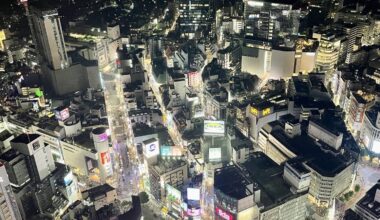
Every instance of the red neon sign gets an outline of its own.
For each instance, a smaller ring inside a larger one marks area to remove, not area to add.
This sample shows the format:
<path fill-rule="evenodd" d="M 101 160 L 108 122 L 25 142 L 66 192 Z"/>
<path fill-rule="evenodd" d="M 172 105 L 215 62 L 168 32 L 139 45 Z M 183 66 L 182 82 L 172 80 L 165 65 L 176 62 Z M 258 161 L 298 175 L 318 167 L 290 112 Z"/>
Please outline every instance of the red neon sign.
<path fill-rule="evenodd" d="M 103 152 L 99 155 L 101 156 L 101 161 L 102 165 L 103 165 L 110 162 L 110 156 L 108 152 Z"/>
<path fill-rule="evenodd" d="M 215 210 L 216 214 L 226 220 L 233 220 L 233 216 L 229 213 L 217 207 L 215 207 Z"/>

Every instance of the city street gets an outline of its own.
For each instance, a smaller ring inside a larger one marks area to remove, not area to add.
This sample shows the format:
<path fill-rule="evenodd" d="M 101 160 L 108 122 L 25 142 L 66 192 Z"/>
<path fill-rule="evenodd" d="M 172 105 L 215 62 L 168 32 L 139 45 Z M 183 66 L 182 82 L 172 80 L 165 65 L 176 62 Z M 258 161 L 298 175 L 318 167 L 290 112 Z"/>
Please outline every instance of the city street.
<path fill-rule="evenodd" d="M 380 178 L 380 168 L 378 167 L 372 167 L 367 164 L 360 163 L 358 166 L 356 181 L 355 180 L 354 187 L 357 183 L 361 186 L 360 191 L 353 196 L 345 205 L 346 209 L 353 208 L 355 204 L 359 201 L 370 188 L 375 185 Z"/>
<path fill-rule="evenodd" d="M 127 137 L 130 133 L 128 130 L 127 110 L 124 102 L 123 87 L 122 83 L 118 77 L 117 71 L 113 65 L 110 65 L 107 69 L 107 73 L 103 72 L 102 77 L 105 94 L 105 99 L 108 119 L 111 132 L 111 139 L 115 155 L 118 160 L 115 163 L 114 175 L 117 179 L 117 191 L 120 200 L 129 200 L 132 195 L 137 195 L 139 192 L 139 186 L 138 163 L 136 163 L 136 158 L 134 150 L 134 146 L 129 146 L 128 151 L 127 148 L 128 144 Z"/>

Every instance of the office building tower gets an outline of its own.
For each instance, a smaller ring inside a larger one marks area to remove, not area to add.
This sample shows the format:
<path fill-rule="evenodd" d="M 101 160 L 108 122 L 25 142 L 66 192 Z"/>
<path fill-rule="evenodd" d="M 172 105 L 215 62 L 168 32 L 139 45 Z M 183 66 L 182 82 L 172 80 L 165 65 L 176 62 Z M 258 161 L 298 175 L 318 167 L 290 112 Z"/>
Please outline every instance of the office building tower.
<path fill-rule="evenodd" d="M 188 180 L 188 166 L 187 162 L 181 159 L 179 160 L 167 160 L 159 157 L 156 163 L 150 164 L 148 167 L 149 179 L 150 189 L 150 193 L 158 200 L 162 200 L 165 196 L 165 186 L 168 184 L 174 187 L 181 188 Z"/>
<path fill-rule="evenodd" d="M 55 70 L 63 69 L 69 65 L 68 57 L 66 52 L 65 43 L 62 30 L 60 19 L 57 10 L 48 6 L 38 4 L 30 6 L 30 18 L 33 36 L 36 42 L 35 43 L 39 53 L 40 59 L 42 63 L 47 65 L 50 69 Z"/>
<path fill-rule="evenodd" d="M 195 37 L 195 32 L 207 29 L 209 25 L 208 18 L 209 20 L 209 0 L 179 0 L 179 14 L 180 12 L 179 21 L 180 30 L 182 36 L 186 37 L 191 38 Z"/>
<path fill-rule="evenodd" d="M 300 11 L 294 7 L 294 3 L 290 1 L 268 1 L 248 0 L 244 0 L 245 6 L 244 14 L 245 24 L 245 31 L 247 36 L 251 36 L 257 39 L 267 41 L 277 40 L 283 38 L 283 39 L 290 35 L 297 35 L 299 26 Z"/>
<path fill-rule="evenodd" d="M 12 188 L 9 181 L 5 166 L 4 164 L 0 162 L 0 215 L 0 219 L 5 220 L 21 220 L 21 216 L 16 202 L 13 193 Z"/>
<path fill-rule="evenodd" d="M 307 185 L 304 190 L 294 191 L 294 183 L 289 183 L 284 173 L 284 167 L 276 164 L 268 157 L 261 152 L 255 152 L 249 160 L 238 166 L 234 164 L 222 167 L 215 170 L 214 179 L 214 208 L 216 220 L 235 219 L 258 219 L 262 220 L 277 219 L 291 219 L 298 220 L 305 219 L 306 215 L 307 189 Z"/>
<path fill-rule="evenodd" d="M 0 160 L 1 163 L 4 164 L 10 183 L 13 187 L 17 188 L 22 187 L 27 183 L 29 182 L 31 178 L 30 177 L 25 156 L 13 149 L 11 149 L 1 155 Z"/>
<path fill-rule="evenodd" d="M 343 139 L 342 129 L 336 124 L 328 126 L 327 122 L 334 121 L 335 117 L 329 116 L 322 116 L 322 119 L 310 119 L 307 129 L 308 135 L 301 133 L 301 123 L 295 120 L 293 116 L 288 115 L 282 117 L 279 121 L 275 122 L 269 123 L 261 129 L 259 136 L 259 146 L 270 158 L 278 164 L 289 163 L 284 167 L 290 171 L 292 171 L 288 165 L 292 165 L 295 159 L 303 158 L 296 163 L 303 166 L 293 166 L 293 168 L 298 169 L 297 179 L 301 181 L 304 175 L 309 176 L 310 185 L 309 190 L 309 199 L 313 205 L 329 207 L 334 204 L 334 199 L 350 188 L 353 178 L 355 163 L 354 159 L 342 154 L 331 152 L 342 152 L 347 144 L 347 140 Z M 293 185 L 298 187 L 297 191 L 303 188 L 300 184 Z M 286 178 L 289 183 L 293 182 L 292 178 Z M 302 146 L 308 146 L 308 148 L 302 148 Z M 284 118 L 289 117 L 289 119 Z"/>
<path fill-rule="evenodd" d="M 348 24 L 344 24 L 343 29 L 343 30 L 347 37 L 348 42 L 347 49 L 347 54 L 346 58 L 345 63 L 348 64 L 352 62 L 352 53 L 358 50 L 360 48 L 356 45 L 361 45 L 363 35 L 368 35 L 369 24 L 362 23 L 354 24 L 350 23 Z"/>
<path fill-rule="evenodd" d="M 329 33 L 327 34 L 323 34 L 320 39 L 320 43 L 318 48 L 317 50 L 316 63 L 316 67 L 318 71 L 325 73 L 326 77 L 325 78 L 325 84 L 328 85 L 327 83 L 331 80 L 336 67 L 338 62 L 340 46 L 340 40 L 336 39 L 334 34 Z"/>
<path fill-rule="evenodd" d="M 25 134 L 25 133 L 18 136 L 11 141 L 11 145 L 13 149 L 18 150 L 22 154 L 26 156 L 27 161 L 31 177 L 37 181 L 41 181 L 50 174 L 51 174 L 55 167 L 54 161 L 52 155 L 49 145 L 44 144 L 42 136 L 35 134 Z"/>
<path fill-rule="evenodd" d="M 87 203 L 94 206 L 96 211 L 103 207 L 111 204 L 116 200 L 117 196 L 116 189 L 108 184 L 105 184 L 94 187 L 82 192 L 83 198 L 86 202 Z"/>
<path fill-rule="evenodd" d="M 372 152 L 376 153 L 380 153 L 380 104 L 376 102 L 376 104 L 367 110 L 364 115 L 364 119 L 362 128 L 360 133 L 360 137 L 362 142 L 366 148 Z"/>

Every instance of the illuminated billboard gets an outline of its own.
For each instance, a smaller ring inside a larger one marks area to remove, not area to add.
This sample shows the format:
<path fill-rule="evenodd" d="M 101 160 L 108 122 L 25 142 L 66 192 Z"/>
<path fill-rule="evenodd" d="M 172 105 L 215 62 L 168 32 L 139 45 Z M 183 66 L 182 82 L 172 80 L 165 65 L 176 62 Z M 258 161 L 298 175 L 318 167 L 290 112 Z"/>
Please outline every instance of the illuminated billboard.
<path fill-rule="evenodd" d="M 110 161 L 110 156 L 108 152 L 106 151 L 107 152 L 103 152 L 100 154 L 101 160 L 101 164 L 104 165 L 110 163 L 111 159 Z"/>
<path fill-rule="evenodd" d="M 380 152 L 380 141 L 376 140 L 374 140 L 373 143 L 372 147 L 372 151 L 377 154 L 379 154 Z"/>
<path fill-rule="evenodd" d="M 66 186 L 70 185 L 70 184 L 73 180 L 73 174 L 71 170 L 64 178 L 64 185 Z"/>
<path fill-rule="evenodd" d="M 209 148 L 209 161 L 220 161 L 221 159 L 221 148 Z"/>
<path fill-rule="evenodd" d="M 232 220 L 234 219 L 232 214 L 217 207 L 215 207 L 215 214 L 223 219 L 228 220 Z"/>
<path fill-rule="evenodd" d="M 205 120 L 204 123 L 204 134 L 207 135 L 218 135 L 223 136 L 225 132 L 225 125 L 224 121 L 217 121 Z"/>
<path fill-rule="evenodd" d="M 272 109 L 269 107 L 265 108 L 261 110 L 258 109 L 254 107 L 250 107 L 250 114 L 254 115 L 255 116 L 266 116 L 272 113 Z"/>
<path fill-rule="evenodd" d="M 111 160 L 110 153 L 107 151 L 105 152 L 100 153 L 100 160 L 102 161 L 100 161 L 102 165 L 103 166 L 107 176 L 111 176 L 113 173 L 112 165 Z"/>
<path fill-rule="evenodd" d="M 262 115 L 265 116 L 270 114 L 271 113 L 271 109 L 270 108 L 266 108 L 262 110 Z"/>
<path fill-rule="evenodd" d="M 160 155 L 164 157 L 166 156 L 171 157 L 181 157 L 183 155 L 181 147 L 175 146 L 168 146 L 164 145 L 160 147 Z"/>
<path fill-rule="evenodd" d="M 191 208 L 187 209 L 187 212 L 186 212 L 188 216 L 199 216 L 201 213 L 201 209 L 199 208 Z"/>
<path fill-rule="evenodd" d="M 256 108 L 252 107 L 250 107 L 250 113 L 256 116 L 258 116 L 258 110 Z"/>
<path fill-rule="evenodd" d="M 160 152 L 159 143 L 157 139 L 151 139 L 143 142 L 144 146 L 144 152 L 146 157 L 149 158 L 154 157 L 152 156 L 157 156 Z"/>
<path fill-rule="evenodd" d="M 182 197 L 181 196 L 181 192 L 175 188 L 170 185 L 167 184 L 166 186 L 167 198 L 172 199 L 172 200 L 180 202 Z"/>
<path fill-rule="evenodd" d="M 64 121 L 65 120 L 70 116 L 69 109 L 67 108 L 65 108 L 61 110 L 56 110 L 55 113 L 55 118 L 60 121 Z"/>
<path fill-rule="evenodd" d="M 187 199 L 190 200 L 199 201 L 200 199 L 200 189 L 198 188 L 187 188 Z"/>

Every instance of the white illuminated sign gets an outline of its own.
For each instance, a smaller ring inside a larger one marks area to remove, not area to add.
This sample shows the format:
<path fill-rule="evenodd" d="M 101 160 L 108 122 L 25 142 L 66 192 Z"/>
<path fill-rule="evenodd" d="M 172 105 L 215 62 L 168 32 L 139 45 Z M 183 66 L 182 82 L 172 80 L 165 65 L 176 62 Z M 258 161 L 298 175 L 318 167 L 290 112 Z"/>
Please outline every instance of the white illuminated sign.
<path fill-rule="evenodd" d="M 160 148 L 160 152 L 161 156 L 176 157 L 181 157 L 183 155 L 182 152 L 181 148 L 177 146 L 161 146 Z"/>
<path fill-rule="evenodd" d="M 171 197 L 178 201 L 181 201 L 181 192 L 175 188 L 169 185 L 166 185 L 167 192 L 167 196 L 170 197 Z"/>
<path fill-rule="evenodd" d="M 380 141 L 376 140 L 374 140 L 373 143 L 372 147 L 372 151 L 377 154 L 380 153 Z"/>
<path fill-rule="evenodd" d="M 225 131 L 225 125 L 224 121 L 217 121 L 205 120 L 204 123 L 204 133 L 205 135 L 209 134 L 214 135 L 224 135 Z"/>
<path fill-rule="evenodd" d="M 145 144 L 145 155 L 149 158 L 150 158 L 154 156 L 156 156 L 160 153 L 159 144 L 158 140 Z"/>
<path fill-rule="evenodd" d="M 221 148 L 209 148 L 209 160 L 212 161 L 220 161 L 221 159 Z"/>
<path fill-rule="evenodd" d="M 188 200 L 192 200 L 199 201 L 200 199 L 200 189 L 196 188 L 187 188 L 187 198 Z"/>

